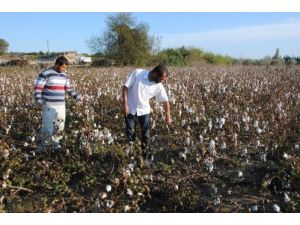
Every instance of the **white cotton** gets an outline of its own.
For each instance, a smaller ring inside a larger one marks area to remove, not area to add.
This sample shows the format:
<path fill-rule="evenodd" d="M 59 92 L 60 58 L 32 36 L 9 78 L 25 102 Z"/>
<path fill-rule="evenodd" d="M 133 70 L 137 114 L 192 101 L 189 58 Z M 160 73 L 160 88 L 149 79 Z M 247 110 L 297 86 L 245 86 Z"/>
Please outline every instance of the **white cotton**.
<path fill-rule="evenodd" d="M 215 143 L 215 142 L 216 141 L 212 140 L 211 139 L 209 147 L 209 151 L 212 156 L 216 156 Z"/>
<path fill-rule="evenodd" d="M 179 156 L 181 159 L 186 160 L 187 157 L 185 153 L 183 152 L 181 152 L 180 151 Z"/>
<path fill-rule="evenodd" d="M 133 194 L 132 190 L 131 189 L 127 189 L 126 191 L 127 195 L 132 196 Z"/>
<path fill-rule="evenodd" d="M 226 148 L 226 143 L 223 141 L 221 145 L 221 150 L 225 150 Z"/>
<path fill-rule="evenodd" d="M 284 193 L 284 202 L 289 202 L 291 200 L 287 193 L 285 191 Z"/>
<path fill-rule="evenodd" d="M 109 192 L 113 189 L 112 188 L 111 185 L 106 185 L 106 191 Z"/>
<path fill-rule="evenodd" d="M 214 168 L 213 163 L 213 161 L 209 159 L 205 159 L 203 164 L 206 170 L 210 173 L 212 172 Z"/>
<path fill-rule="evenodd" d="M 225 118 L 221 118 L 219 119 L 220 129 L 222 129 L 222 128 L 225 124 Z"/>
<path fill-rule="evenodd" d="M 128 212 L 130 210 L 130 206 L 129 205 L 125 205 L 124 208 L 124 212 Z"/>
<path fill-rule="evenodd" d="M 279 213 L 280 212 L 280 208 L 277 204 L 273 204 L 273 206 L 272 207 L 274 212 Z"/>
<path fill-rule="evenodd" d="M 191 142 L 191 140 L 189 136 L 188 135 L 185 139 L 185 145 L 189 146 Z"/>
<path fill-rule="evenodd" d="M 106 200 L 105 204 L 107 208 L 112 208 L 113 204 L 114 206 L 114 201 L 112 200 Z"/>

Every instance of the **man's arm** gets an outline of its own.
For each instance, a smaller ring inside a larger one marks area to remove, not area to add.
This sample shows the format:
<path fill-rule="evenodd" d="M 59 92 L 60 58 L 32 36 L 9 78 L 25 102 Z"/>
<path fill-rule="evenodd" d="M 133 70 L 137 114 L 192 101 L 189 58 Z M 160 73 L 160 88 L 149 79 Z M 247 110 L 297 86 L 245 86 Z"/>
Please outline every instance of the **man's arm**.
<path fill-rule="evenodd" d="M 79 102 L 82 102 L 83 101 L 83 97 L 77 93 L 76 92 L 71 84 L 70 79 L 68 78 L 66 78 L 66 82 L 65 87 L 66 92 L 74 99 Z"/>
<path fill-rule="evenodd" d="M 128 99 L 128 88 L 124 85 L 123 84 L 122 90 L 123 106 L 123 111 L 124 117 L 127 117 L 128 113 L 129 114 Z"/>
<path fill-rule="evenodd" d="M 123 106 L 123 111 L 124 117 L 127 117 L 129 113 L 128 100 L 128 90 L 134 83 L 136 78 L 137 70 L 136 70 L 132 72 L 128 78 L 124 83 L 122 89 Z"/>
<path fill-rule="evenodd" d="M 163 105 L 165 113 L 165 120 L 167 125 L 171 125 L 172 121 L 170 111 L 170 106 L 169 101 L 165 101 L 164 103 L 163 101 Z"/>
<path fill-rule="evenodd" d="M 46 83 L 47 76 L 45 74 L 41 73 L 40 73 L 37 78 L 35 82 L 35 92 L 34 94 L 35 98 L 35 102 L 37 105 L 39 109 L 43 109 L 42 92 Z"/>

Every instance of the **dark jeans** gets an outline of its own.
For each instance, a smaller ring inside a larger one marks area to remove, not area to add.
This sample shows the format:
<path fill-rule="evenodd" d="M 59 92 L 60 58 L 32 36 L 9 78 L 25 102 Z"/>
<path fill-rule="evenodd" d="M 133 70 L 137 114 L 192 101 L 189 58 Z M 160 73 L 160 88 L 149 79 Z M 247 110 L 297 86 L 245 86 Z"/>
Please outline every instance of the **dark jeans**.
<path fill-rule="evenodd" d="M 131 142 L 135 141 L 136 137 L 136 129 L 137 121 L 138 121 L 141 127 L 141 136 L 142 146 L 142 150 L 145 151 L 149 150 L 150 129 L 150 114 L 143 115 L 141 116 L 133 115 L 129 113 L 125 120 L 126 127 L 125 128 L 125 132 L 129 142 Z"/>

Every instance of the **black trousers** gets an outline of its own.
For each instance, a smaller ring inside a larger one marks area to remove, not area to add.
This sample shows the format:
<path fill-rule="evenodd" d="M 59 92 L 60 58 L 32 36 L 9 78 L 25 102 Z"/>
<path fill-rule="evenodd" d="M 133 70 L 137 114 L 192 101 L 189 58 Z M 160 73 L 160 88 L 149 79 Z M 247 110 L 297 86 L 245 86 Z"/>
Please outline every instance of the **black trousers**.
<path fill-rule="evenodd" d="M 125 125 L 126 123 L 125 131 L 127 138 L 129 142 L 134 142 L 136 138 L 136 129 L 137 121 L 140 125 L 141 129 L 141 136 L 142 146 L 142 150 L 149 150 L 150 129 L 150 114 L 143 115 L 141 116 L 133 115 L 129 113 L 127 117 L 125 117 Z"/>

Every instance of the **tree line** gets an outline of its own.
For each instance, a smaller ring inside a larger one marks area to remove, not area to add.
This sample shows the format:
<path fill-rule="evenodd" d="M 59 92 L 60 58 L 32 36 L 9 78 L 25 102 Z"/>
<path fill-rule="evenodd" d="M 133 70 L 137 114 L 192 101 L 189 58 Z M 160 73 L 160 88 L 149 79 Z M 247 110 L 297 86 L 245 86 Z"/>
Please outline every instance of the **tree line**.
<path fill-rule="evenodd" d="M 226 65 L 240 64 L 245 65 L 277 65 L 284 64 L 289 65 L 296 64 L 300 64 L 299 57 L 294 57 L 288 56 L 280 57 L 279 48 L 277 48 L 274 56 L 261 59 L 238 59 L 225 55 L 215 54 L 211 52 L 206 52 L 198 48 L 189 47 L 189 48 L 183 46 L 178 48 L 171 48 L 160 50 L 160 37 L 149 34 L 149 26 L 144 23 L 138 23 L 131 13 L 119 13 L 110 15 L 106 19 L 107 30 L 101 35 L 92 36 L 87 42 L 88 45 L 91 51 L 95 53 L 94 65 L 104 66 L 114 64 L 120 66 L 135 65 L 137 66 L 152 65 L 160 63 L 173 66 L 187 66 L 205 63 L 209 64 Z"/>

